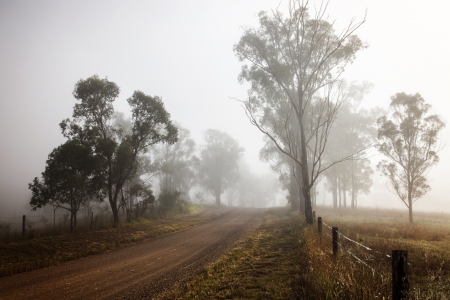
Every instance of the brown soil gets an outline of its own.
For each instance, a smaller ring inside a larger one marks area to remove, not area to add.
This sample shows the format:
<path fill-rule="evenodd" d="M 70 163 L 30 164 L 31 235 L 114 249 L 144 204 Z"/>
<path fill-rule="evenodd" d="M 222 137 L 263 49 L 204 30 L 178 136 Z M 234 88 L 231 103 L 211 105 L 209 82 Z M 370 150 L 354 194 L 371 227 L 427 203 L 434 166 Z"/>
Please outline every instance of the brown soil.
<path fill-rule="evenodd" d="M 9 277 L 0 278 L 0 299 L 151 299 L 185 278 L 195 270 L 202 267 L 216 259 L 232 246 L 239 239 L 255 228 L 259 223 L 262 210 L 254 209 L 232 209 L 212 221 L 186 230 L 156 238 L 125 248 L 115 250 L 99 255 L 92 256 L 53 267 L 34 271 Z"/>

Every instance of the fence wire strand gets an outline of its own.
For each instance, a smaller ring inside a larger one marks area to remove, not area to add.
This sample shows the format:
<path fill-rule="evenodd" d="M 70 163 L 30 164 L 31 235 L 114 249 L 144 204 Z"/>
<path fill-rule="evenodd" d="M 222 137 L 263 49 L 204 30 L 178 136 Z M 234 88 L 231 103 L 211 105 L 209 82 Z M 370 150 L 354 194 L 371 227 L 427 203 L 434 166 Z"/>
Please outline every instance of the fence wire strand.
<path fill-rule="evenodd" d="M 382 274 L 378 271 L 373 268 L 364 261 L 358 257 L 350 251 L 347 248 L 343 247 L 341 243 L 337 242 L 337 243 L 341 248 L 347 252 L 354 258 L 359 262 L 363 264 L 363 265 L 367 267 L 372 271 L 373 275 L 376 273 L 377 274 L 381 277 L 382 281 L 384 278 L 383 274 Z"/>
<path fill-rule="evenodd" d="M 339 236 L 341 236 L 348 240 L 349 241 L 354 243 L 360 246 L 369 251 L 372 251 L 388 258 L 391 258 L 391 256 L 387 254 L 381 252 L 371 248 L 356 241 L 350 238 L 339 232 L 338 231 Z M 322 222 L 324 225 L 331 229 L 333 229 L 330 226 L 323 222 Z"/>
<path fill-rule="evenodd" d="M 343 237 L 349 241 L 354 243 L 360 246 L 369 251 L 372 251 L 388 258 L 392 258 L 392 256 L 382 252 L 378 251 L 360 243 L 346 236 L 338 231 L 338 235 Z M 323 224 L 327 227 L 332 230 L 332 226 L 331 228 L 329 225 L 322 221 L 322 225 Z M 409 262 L 407 262 L 407 265 L 411 267 L 412 267 L 412 264 Z M 345 249 L 346 251 L 350 253 L 350 252 L 341 245 L 341 247 Z M 350 255 L 354 256 L 355 258 L 357 257 L 352 254 Z M 327 235 L 331 238 L 331 237 L 328 233 Z M 339 242 L 338 244 L 340 245 Z"/>

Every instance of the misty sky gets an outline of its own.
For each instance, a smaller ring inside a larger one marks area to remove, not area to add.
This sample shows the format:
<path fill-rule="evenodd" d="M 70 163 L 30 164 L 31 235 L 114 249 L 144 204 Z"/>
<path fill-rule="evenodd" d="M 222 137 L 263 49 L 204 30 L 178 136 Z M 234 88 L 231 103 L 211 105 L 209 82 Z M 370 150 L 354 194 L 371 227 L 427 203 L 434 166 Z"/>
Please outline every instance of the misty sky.
<path fill-rule="evenodd" d="M 137 89 L 147 94 L 161 96 L 172 118 L 191 131 L 193 138 L 201 145 L 203 130 L 214 128 L 228 132 L 246 149 L 245 158 L 254 173 L 268 172 L 269 168 L 258 160 L 258 152 L 262 145 L 262 136 L 248 121 L 238 102 L 229 98 L 245 99 L 247 86 L 238 84 L 237 78 L 241 65 L 232 51 L 232 46 L 239 41 L 243 27 L 257 27 L 257 13 L 262 10 L 276 9 L 280 1 L 225 0 L 157 1 L 24 1 L 0 0 L 0 217 L 16 207 L 23 208 L 29 200 L 28 183 L 43 171 L 48 154 L 64 141 L 58 125 L 62 120 L 71 116 L 75 100 L 71 94 L 76 82 L 96 74 L 115 82 L 121 89 L 121 95 L 115 106 L 116 110 L 128 113 L 126 99 Z M 420 93 L 447 124 L 450 120 L 450 75 L 449 5 L 446 1 L 332 0 L 328 10 L 330 21 L 335 20 L 338 33 L 353 17 L 361 21 L 367 9 L 367 22 L 356 32 L 370 47 L 359 53 L 354 64 L 348 68 L 343 77 L 349 80 L 368 81 L 374 84 L 373 92 L 365 98 L 366 105 L 387 107 L 391 96 L 398 92 Z M 428 204 L 433 203 L 432 209 L 450 211 L 450 188 L 447 171 L 450 161 L 450 149 L 447 145 L 440 154 L 441 162 L 429 173 L 429 182 L 433 190 L 416 203 L 418 207 L 429 211 Z M 369 196 L 364 198 L 367 204 L 382 206 L 392 202 L 395 207 L 402 207 L 400 201 L 386 191 L 386 181 L 376 172 L 374 176 L 375 183 Z M 444 129 L 442 143 L 449 143 L 449 129 Z M 287 4 L 285 0 L 280 7 L 282 11 Z M 310 8 L 314 5 L 317 1 L 311 1 Z"/>

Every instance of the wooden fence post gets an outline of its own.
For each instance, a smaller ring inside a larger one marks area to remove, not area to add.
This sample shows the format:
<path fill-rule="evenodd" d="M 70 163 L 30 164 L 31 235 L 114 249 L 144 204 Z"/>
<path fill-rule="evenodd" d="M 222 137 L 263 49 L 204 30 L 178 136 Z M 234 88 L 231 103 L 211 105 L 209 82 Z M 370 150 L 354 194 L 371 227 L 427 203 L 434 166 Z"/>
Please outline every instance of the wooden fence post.
<path fill-rule="evenodd" d="M 313 223 L 316 223 L 316 213 L 317 212 L 313 211 Z"/>
<path fill-rule="evenodd" d="M 318 217 L 318 231 L 321 235 L 322 233 L 322 217 Z"/>
<path fill-rule="evenodd" d="M 336 256 L 338 255 L 338 227 L 332 227 L 332 241 L 333 255 Z"/>
<path fill-rule="evenodd" d="M 406 250 L 392 250 L 392 300 L 400 300 L 407 299 L 409 292 L 409 284 L 407 274 L 407 258 L 408 254 Z"/>
<path fill-rule="evenodd" d="M 25 239 L 25 233 L 26 219 L 26 215 L 23 215 L 22 226 L 22 239 Z"/>

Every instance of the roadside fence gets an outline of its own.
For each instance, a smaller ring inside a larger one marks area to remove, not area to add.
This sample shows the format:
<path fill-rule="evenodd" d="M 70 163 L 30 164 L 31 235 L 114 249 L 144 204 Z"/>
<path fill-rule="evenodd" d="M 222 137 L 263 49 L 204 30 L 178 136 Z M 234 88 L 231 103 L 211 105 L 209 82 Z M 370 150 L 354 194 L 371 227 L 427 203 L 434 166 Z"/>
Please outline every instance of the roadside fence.
<path fill-rule="evenodd" d="M 70 215 L 67 213 L 45 214 L 37 214 L 31 213 L 30 215 L 26 215 L 9 217 L 0 217 L 0 242 L 9 242 L 14 240 L 27 239 L 57 234 L 60 234 L 68 232 L 70 228 Z M 80 213 L 77 219 L 77 232 L 83 232 L 101 229 L 111 227 L 112 217 L 111 213 L 104 211 L 95 211 L 97 212 Z"/>
<path fill-rule="evenodd" d="M 371 254 L 365 255 L 369 260 L 376 255 L 386 260 L 390 260 L 392 265 L 392 299 L 395 300 L 407 299 L 409 292 L 409 284 L 407 271 L 411 264 L 407 261 L 408 253 L 406 250 L 392 250 L 392 254 L 390 255 L 369 247 L 359 242 L 354 240 L 339 232 L 338 227 L 333 227 L 323 222 L 322 216 L 317 218 L 318 234 L 323 235 L 323 225 L 331 230 L 331 236 L 327 231 L 325 234 L 331 241 L 332 250 L 335 257 L 339 256 L 339 249 L 341 249 L 359 263 L 370 270 L 374 276 L 379 275 L 383 281 L 385 277 L 383 273 L 367 263 L 365 259 L 359 257 L 351 251 L 350 247 L 344 247 L 343 243 L 340 242 L 342 239 L 356 246 L 360 249 L 363 249 Z M 315 212 L 313 214 L 315 217 Z"/>

